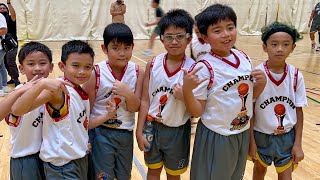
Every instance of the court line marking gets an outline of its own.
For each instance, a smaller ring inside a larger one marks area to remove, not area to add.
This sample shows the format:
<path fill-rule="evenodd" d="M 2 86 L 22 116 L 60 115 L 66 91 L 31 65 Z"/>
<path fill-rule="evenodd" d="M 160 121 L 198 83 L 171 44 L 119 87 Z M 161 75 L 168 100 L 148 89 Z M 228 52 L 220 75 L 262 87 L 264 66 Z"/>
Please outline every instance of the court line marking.
<path fill-rule="evenodd" d="M 147 178 L 147 176 L 146 172 L 145 172 L 143 167 L 138 159 L 135 154 L 135 152 L 133 156 L 133 161 L 137 168 L 139 172 L 143 179 L 144 180 L 148 179 Z"/>
<path fill-rule="evenodd" d="M 146 64 L 147 64 L 147 61 L 145 61 L 142 59 L 134 55 L 131 56 L 141 61 Z"/>

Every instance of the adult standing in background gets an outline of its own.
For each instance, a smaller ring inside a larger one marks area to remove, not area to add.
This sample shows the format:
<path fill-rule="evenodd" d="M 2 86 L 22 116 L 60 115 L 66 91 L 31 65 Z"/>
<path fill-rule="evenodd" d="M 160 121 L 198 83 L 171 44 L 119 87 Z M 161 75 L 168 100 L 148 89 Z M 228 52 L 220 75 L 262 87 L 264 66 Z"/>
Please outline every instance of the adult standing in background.
<path fill-rule="evenodd" d="M 124 19 L 124 15 L 126 12 L 126 5 L 125 5 L 123 0 L 116 0 L 116 2 L 112 3 L 110 9 L 110 13 L 112 16 L 112 23 L 125 23 Z"/>
<path fill-rule="evenodd" d="M 4 86 L 3 85 L 3 81 L 4 81 L 6 85 L 7 75 L 7 73 L 5 68 L 4 61 L 5 51 L 4 51 L 2 46 L 0 42 L 0 97 L 3 97 L 4 95 L 4 91 L 5 91 L 4 87 L 7 88 Z M 5 17 L 1 14 L 0 15 L 0 36 L 2 36 L 6 34 L 7 32 L 7 26 Z M 1 43 L 1 38 L 0 41 Z"/>
<path fill-rule="evenodd" d="M 7 7 L 4 3 L 0 3 L 0 13 L 5 17 L 8 29 L 8 33 L 18 42 L 17 34 L 16 21 L 16 13 L 12 5 L 10 0 L 7 0 Z M 4 58 L 5 66 L 11 79 L 12 80 L 8 81 L 8 84 L 15 84 L 15 86 L 16 86 L 20 84 L 19 77 L 19 73 L 16 62 L 16 57 L 18 49 L 18 47 L 6 53 L 6 54 Z"/>
<path fill-rule="evenodd" d="M 308 25 L 309 28 L 310 26 L 310 38 L 312 42 L 311 46 L 313 50 L 316 46 L 315 38 L 315 34 L 317 31 L 320 32 L 320 6 L 320 2 L 318 2 L 315 6 L 311 13 Z M 318 46 L 316 50 L 316 51 L 320 51 L 320 38 L 319 38 L 319 42 Z M 320 34 L 319 32 L 319 35 L 320 36 Z M 311 23 L 312 21 L 312 25 Z"/>

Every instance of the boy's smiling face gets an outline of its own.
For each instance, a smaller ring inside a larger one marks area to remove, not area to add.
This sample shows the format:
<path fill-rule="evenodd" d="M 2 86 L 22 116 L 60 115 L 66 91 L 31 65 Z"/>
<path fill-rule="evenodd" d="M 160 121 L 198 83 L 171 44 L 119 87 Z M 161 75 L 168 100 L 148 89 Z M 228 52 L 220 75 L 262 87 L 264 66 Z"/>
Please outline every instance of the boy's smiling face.
<path fill-rule="evenodd" d="M 228 20 L 222 20 L 215 24 L 209 26 L 207 30 L 207 35 L 203 35 L 203 39 L 208 43 L 209 43 L 212 49 L 212 51 L 220 56 L 225 57 L 229 55 L 230 54 L 230 50 L 235 44 L 237 36 L 237 32 L 236 27 L 233 21 L 226 19 Z"/>
<path fill-rule="evenodd" d="M 28 81 L 30 81 L 34 76 L 38 75 L 38 78 L 45 77 L 43 78 L 47 78 L 52 71 L 53 69 L 53 65 L 49 60 L 48 56 L 42 52 L 38 51 L 36 51 L 27 55 L 23 61 L 22 64 L 19 65 L 19 69 L 21 73 L 26 75 Z"/>
<path fill-rule="evenodd" d="M 80 53 L 82 54 L 76 53 L 72 53 L 70 54 L 69 54 L 65 64 L 63 62 L 59 62 L 59 67 L 64 74 L 65 77 L 73 83 L 79 85 L 84 83 L 89 80 L 90 77 L 92 72 L 93 64 L 93 59 L 90 54 L 86 53 Z"/>
<path fill-rule="evenodd" d="M 168 55 L 177 56 L 184 55 L 187 46 L 190 42 L 191 40 L 191 35 L 188 36 L 186 32 L 185 28 L 173 27 L 175 26 L 169 26 L 164 32 L 164 33 L 161 38 L 161 41 L 163 44 L 168 53 Z M 171 40 L 167 40 L 169 39 L 165 37 L 171 35 L 175 35 L 176 37 Z M 176 36 L 184 37 L 181 39 Z"/>

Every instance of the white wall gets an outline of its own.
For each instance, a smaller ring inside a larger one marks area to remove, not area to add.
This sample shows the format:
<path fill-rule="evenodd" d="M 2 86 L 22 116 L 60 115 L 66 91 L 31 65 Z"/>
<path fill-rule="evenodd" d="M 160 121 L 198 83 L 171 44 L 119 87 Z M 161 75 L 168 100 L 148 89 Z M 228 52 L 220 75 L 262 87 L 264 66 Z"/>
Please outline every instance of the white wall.
<path fill-rule="evenodd" d="M 16 10 L 17 14 L 18 36 L 20 40 L 61 40 L 78 39 L 87 40 L 102 39 L 102 34 L 105 26 L 111 22 L 111 16 L 109 13 L 110 4 L 116 0 L 12 0 L 12 4 Z M 214 3 L 218 3 L 227 4 L 233 7 L 237 14 L 238 18 L 238 32 L 243 35 L 259 35 L 262 26 L 276 20 L 292 23 L 301 32 L 308 32 L 307 24 L 313 7 L 318 0 L 162 0 L 160 4 L 166 12 L 173 8 L 182 8 L 188 11 L 194 16 L 206 7 Z M 132 30 L 136 39 L 143 39 L 148 38 L 148 34 L 152 31 L 153 27 L 149 28 L 144 27 L 144 23 L 154 19 L 154 9 L 151 8 L 151 0 L 125 0 L 127 7 L 127 12 L 125 16 L 126 23 Z"/>

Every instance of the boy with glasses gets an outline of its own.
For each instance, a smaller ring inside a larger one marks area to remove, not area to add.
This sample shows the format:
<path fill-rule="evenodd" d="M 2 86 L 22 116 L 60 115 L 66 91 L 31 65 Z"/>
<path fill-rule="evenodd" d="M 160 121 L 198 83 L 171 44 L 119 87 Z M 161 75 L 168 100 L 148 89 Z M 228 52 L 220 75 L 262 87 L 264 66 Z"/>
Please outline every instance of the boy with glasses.
<path fill-rule="evenodd" d="M 186 171 L 189 163 L 190 141 L 190 133 L 191 129 L 190 120 L 190 116 L 186 109 L 183 99 L 182 89 L 183 75 L 182 68 L 188 69 L 195 61 L 185 56 L 186 46 L 190 43 L 194 20 L 186 11 L 179 9 L 169 11 L 159 22 L 160 34 L 160 38 L 167 52 L 159 55 L 155 57 L 147 64 L 146 69 L 138 121 L 136 136 L 140 150 L 145 152 L 145 161 L 148 168 L 147 179 L 159 179 L 163 164 L 166 171 L 168 179 L 178 179 L 182 173 Z M 146 119 L 152 123 L 153 127 L 153 141 L 147 141 L 143 134 L 143 130 Z"/>

